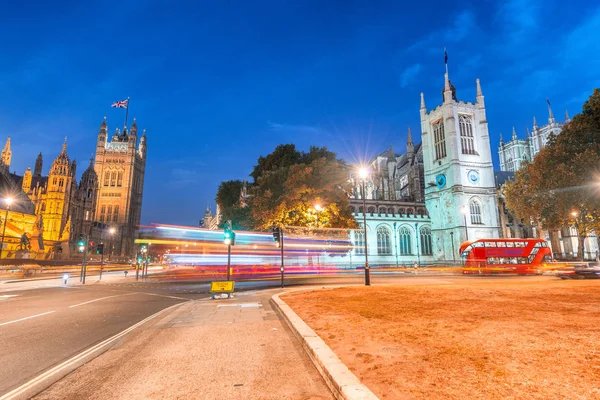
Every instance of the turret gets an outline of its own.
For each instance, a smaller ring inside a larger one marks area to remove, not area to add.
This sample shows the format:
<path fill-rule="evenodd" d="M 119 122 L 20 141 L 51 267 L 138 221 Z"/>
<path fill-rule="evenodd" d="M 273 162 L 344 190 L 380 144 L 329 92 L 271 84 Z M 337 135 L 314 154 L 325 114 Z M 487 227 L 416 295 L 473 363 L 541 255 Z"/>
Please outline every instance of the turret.
<path fill-rule="evenodd" d="M 138 153 L 139 151 L 141 157 L 145 159 L 147 148 L 146 129 L 143 129 L 143 133 L 138 147 Z"/>
<path fill-rule="evenodd" d="M 548 110 L 549 115 L 548 118 L 548 123 L 551 124 L 555 123 L 555 118 L 554 118 L 550 103 L 550 102 L 547 98 Z"/>
<path fill-rule="evenodd" d="M 407 139 L 407 146 L 406 144 L 407 152 L 407 157 L 412 160 L 414 156 L 414 145 L 411 132 L 410 126 L 408 126 Z"/>
<path fill-rule="evenodd" d="M 502 146 L 504 145 L 503 136 L 502 138 L 502 134 L 500 131 L 500 136 L 499 145 Z"/>
<path fill-rule="evenodd" d="M 452 89 L 448 75 L 448 73 L 447 72 L 444 76 L 445 83 L 444 84 L 443 99 L 443 103 L 451 102 L 455 96 L 453 93 Z"/>
<path fill-rule="evenodd" d="M 569 110 L 565 109 L 565 123 L 569 123 L 571 121 L 569 116 L 568 111 Z"/>
<path fill-rule="evenodd" d="M 485 107 L 484 98 L 481 87 L 479 78 L 477 78 L 476 81 L 476 104 L 481 107 Z"/>
<path fill-rule="evenodd" d="M 107 135 L 108 137 L 107 131 L 106 116 L 105 116 L 102 123 L 101 122 L 100 128 L 98 133 L 98 137 L 97 146 L 100 147 L 105 147 L 107 140 Z"/>
<path fill-rule="evenodd" d="M 34 171 L 34 176 L 41 176 L 42 174 L 42 168 L 43 162 L 42 157 L 42 153 L 40 152 L 36 159 Z"/>
<path fill-rule="evenodd" d="M 517 140 L 517 134 L 515 129 L 513 125 L 512 130 L 512 140 Z"/>
<path fill-rule="evenodd" d="M 534 131 L 538 129 L 537 120 L 536 122 L 536 118 L 534 115 L 533 120 L 533 129 Z"/>
<path fill-rule="evenodd" d="M 26 193 L 27 193 L 31 190 L 32 178 L 32 174 L 31 169 L 29 166 L 23 176 L 22 185 L 22 190 Z"/>
<path fill-rule="evenodd" d="M 1 153 L 1 159 L 2 165 L 6 167 L 8 169 L 10 166 L 12 154 L 12 152 L 10 148 L 10 137 L 8 137 L 5 145 Z"/>

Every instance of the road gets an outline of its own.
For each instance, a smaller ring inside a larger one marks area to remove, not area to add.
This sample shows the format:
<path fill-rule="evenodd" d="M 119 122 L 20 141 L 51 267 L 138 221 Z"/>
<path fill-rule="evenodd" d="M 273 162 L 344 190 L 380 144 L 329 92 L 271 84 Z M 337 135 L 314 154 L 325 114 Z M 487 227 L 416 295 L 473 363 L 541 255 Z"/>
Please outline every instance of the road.
<path fill-rule="evenodd" d="M 0 363 L 3 367 L 3 372 L 0 376 L 0 396 L 19 386 L 59 363 L 143 320 L 154 313 L 176 304 L 190 300 L 207 299 L 209 284 L 186 282 L 182 283 L 156 282 L 137 282 L 131 276 L 127 279 L 111 279 L 110 274 L 99 284 L 96 277 L 91 277 L 86 285 L 62 285 L 53 280 L 0 285 Z M 298 277 L 286 280 L 286 286 L 363 284 L 365 278 L 360 274 L 312 277 Z M 372 284 L 415 283 L 424 281 L 424 277 L 404 274 L 373 275 Z M 236 282 L 236 292 L 280 287 L 280 280 Z M 446 281 L 478 278 L 443 276 L 436 279 Z M 488 279 L 523 279 L 515 277 L 500 277 Z M 530 277 L 525 279 L 538 279 L 547 277 Z"/>

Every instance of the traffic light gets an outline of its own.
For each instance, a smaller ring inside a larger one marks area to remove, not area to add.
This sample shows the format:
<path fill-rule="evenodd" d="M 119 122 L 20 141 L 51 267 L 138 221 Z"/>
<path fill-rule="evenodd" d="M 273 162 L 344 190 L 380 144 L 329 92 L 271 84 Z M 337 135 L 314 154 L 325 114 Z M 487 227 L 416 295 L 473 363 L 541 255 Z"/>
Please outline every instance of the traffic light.
<path fill-rule="evenodd" d="M 104 253 L 104 245 L 105 244 L 102 243 L 98 244 L 96 250 L 96 254 L 103 255 Z"/>
<path fill-rule="evenodd" d="M 93 250 L 95 246 L 95 242 L 93 241 L 89 241 L 88 244 L 88 251 L 93 251 Z"/>
<path fill-rule="evenodd" d="M 224 228 L 224 241 L 223 241 L 225 245 L 235 245 L 235 236 L 236 238 L 235 232 L 234 232 L 229 228 L 225 227 L 227 228 Z"/>
<path fill-rule="evenodd" d="M 146 253 L 147 251 L 147 246 L 146 244 L 142 244 L 141 247 L 141 251 L 142 253 Z"/>
<path fill-rule="evenodd" d="M 77 242 L 79 252 L 83 253 L 85 249 L 85 241 L 82 234 L 80 234 L 79 237 L 78 244 Z"/>
<path fill-rule="evenodd" d="M 274 242 L 276 242 L 278 247 L 280 245 L 281 237 L 281 229 L 282 228 L 277 227 L 273 228 L 273 238 Z"/>

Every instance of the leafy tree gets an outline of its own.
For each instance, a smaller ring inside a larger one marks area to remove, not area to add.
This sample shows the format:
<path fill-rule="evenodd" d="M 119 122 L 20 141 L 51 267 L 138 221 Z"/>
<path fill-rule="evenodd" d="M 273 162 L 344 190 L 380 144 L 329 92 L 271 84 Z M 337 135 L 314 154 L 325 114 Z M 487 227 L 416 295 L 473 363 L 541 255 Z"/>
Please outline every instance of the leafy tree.
<path fill-rule="evenodd" d="M 600 145 L 600 90 L 596 89 L 584 106 L 581 114 L 576 115 L 570 123 L 565 126 L 559 136 L 550 138 L 548 145 L 538 153 L 532 162 L 526 165 L 516 173 L 514 181 L 507 183 L 504 194 L 507 206 L 519 218 L 537 223 L 544 229 L 556 229 L 562 226 L 569 225 L 576 227 L 579 238 L 578 257 L 583 259 L 584 241 L 592 231 L 600 232 Z"/>
<path fill-rule="evenodd" d="M 288 169 L 289 167 L 302 161 L 303 153 L 297 151 L 294 144 L 283 144 L 277 146 L 273 152 L 265 157 L 260 156 L 258 162 L 250 176 L 252 176 L 255 182 L 259 182 L 257 180 L 268 172 L 273 172 L 282 169 Z"/>
<path fill-rule="evenodd" d="M 296 163 L 288 166 L 282 163 L 277 169 L 264 170 L 262 175 L 258 177 L 257 184 L 252 192 L 251 202 L 252 214 L 256 229 L 267 229 L 272 226 L 277 226 L 281 225 L 311 227 L 352 228 L 356 226 L 356 222 L 350 212 L 348 193 L 351 188 L 349 183 L 347 166 L 342 160 L 338 160 L 335 153 L 329 151 L 325 148 L 311 147 L 309 153 L 301 153 Z M 316 203 L 323 207 L 321 211 L 315 208 Z"/>
<path fill-rule="evenodd" d="M 219 206 L 221 214 L 221 222 L 220 226 L 221 228 L 226 220 L 231 220 L 233 229 L 251 229 L 253 225 L 250 217 L 251 215 L 249 207 L 243 207 L 239 202 L 241 193 L 244 183 L 240 180 L 222 181 L 217 191 L 216 201 Z"/>

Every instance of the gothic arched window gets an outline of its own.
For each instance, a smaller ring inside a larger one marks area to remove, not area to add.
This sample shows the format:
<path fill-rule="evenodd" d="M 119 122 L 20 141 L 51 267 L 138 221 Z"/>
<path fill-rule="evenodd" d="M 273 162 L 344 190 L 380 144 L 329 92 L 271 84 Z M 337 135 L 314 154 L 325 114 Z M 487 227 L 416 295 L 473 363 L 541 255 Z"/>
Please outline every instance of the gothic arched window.
<path fill-rule="evenodd" d="M 123 178 L 123 172 L 118 172 L 117 185 L 117 187 L 121 187 L 122 186 Z"/>
<path fill-rule="evenodd" d="M 461 140 L 462 154 L 477 154 L 475 150 L 473 131 L 472 122 L 471 116 L 467 115 L 459 114 L 459 125 Z"/>
<path fill-rule="evenodd" d="M 470 211 L 471 220 L 471 224 L 482 224 L 481 208 L 481 204 L 476 200 L 471 200 L 469 205 Z"/>
<path fill-rule="evenodd" d="M 119 213 L 119 205 L 115 205 L 114 207 L 113 216 L 113 222 L 117 222 L 118 221 Z"/>
<path fill-rule="evenodd" d="M 104 177 L 104 187 L 109 186 L 110 178 L 110 172 L 105 172 Z"/>
<path fill-rule="evenodd" d="M 432 255 L 432 242 L 431 231 L 429 227 L 422 227 L 420 230 L 420 240 L 422 252 L 423 255 Z"/>
<path fill-rule="evenodd" d="M 438 121 L 432 124 L 433 131 L 434 135 L 434 144 L 436 157 L 435 160 L 438 160 L 446 157 L 445 134 L 443 119 L 439 119 Z"/>
<path fill-rule="evenodd" d="M 391 247 L 390 232 L 388 228 L 384 226 L 380 226 L 377 230 L 377 253 L 380 255 L 387 255 L 391 254 Z"/>
<path fill-rule="evenodd" d="M 406 227 L 402 227 L 399 231 L 400 253 L 402 255 L 408 255 L 412 254 L 412 248 L 411 231 Z"/>
<path fill-rule="evenodd" d="M 364 233 L 364 229 L 354 230 L 355 238 L 355 242 L 354 246 L 355 250 L 355 254 L 364 254 L 364 243 L 365 245 L 364 239 L 365 241 Z"/>
<path fill-rule="evenodd" d="M 117 174 L 116 172 L 112 172 L 111 175 L 111 181 L 110 186 L 114 187 L 115 185 L 116 187 Z"/>

